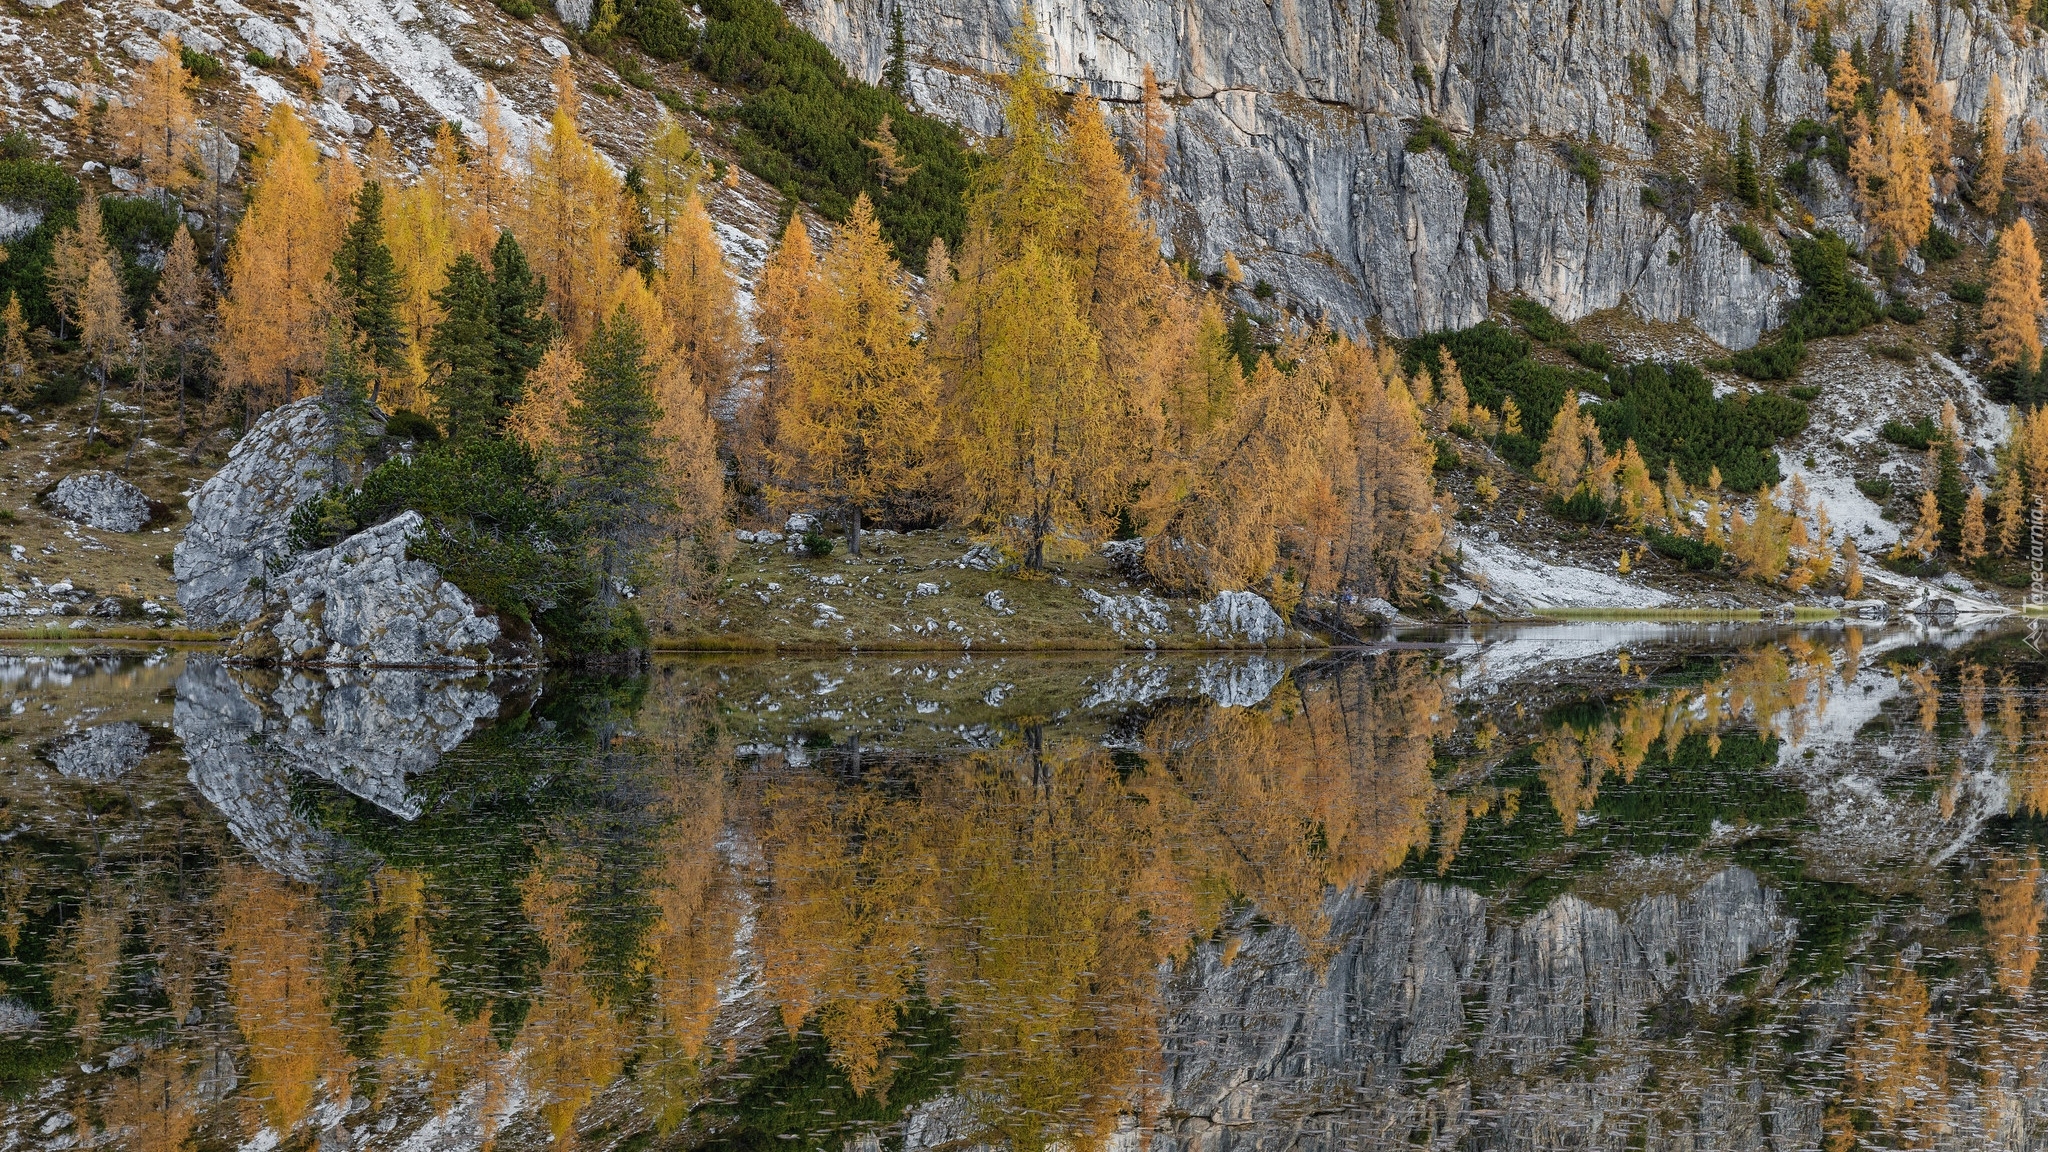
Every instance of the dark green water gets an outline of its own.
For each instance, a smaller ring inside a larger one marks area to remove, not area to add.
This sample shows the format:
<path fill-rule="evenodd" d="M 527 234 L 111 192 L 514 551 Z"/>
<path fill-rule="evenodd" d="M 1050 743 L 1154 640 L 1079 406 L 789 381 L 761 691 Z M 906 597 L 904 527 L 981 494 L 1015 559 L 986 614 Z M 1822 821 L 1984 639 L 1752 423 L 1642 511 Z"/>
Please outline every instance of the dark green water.
<path fill-rule="evenodd" d="M 2048 703 L 2041 660 L 2008 625 L 1947 630 L 1593 624 L 1410 637 L 1380 650 L 1301 657 L 675 659 L 636 679 L 237 671 L 198 654 L 49 649 L 0 658 L 0 1148 L 269 1149 L 667 1148 L 1148 1149 L 2040 1147 L 2048 1133 L 2048 1003 L 2038 985 L 2048 813 Z"/>

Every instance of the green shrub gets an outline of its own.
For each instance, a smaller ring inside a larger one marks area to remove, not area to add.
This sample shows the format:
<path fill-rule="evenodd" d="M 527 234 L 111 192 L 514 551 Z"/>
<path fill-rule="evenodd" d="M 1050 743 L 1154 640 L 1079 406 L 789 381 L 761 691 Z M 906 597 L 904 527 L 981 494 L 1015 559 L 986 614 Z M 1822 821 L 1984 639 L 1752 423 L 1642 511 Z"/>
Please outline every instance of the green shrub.
<path fill-rule="evenodd" d="M 1679 563 L 1688 571 L 1710 571 L 1720 566 L 1723 550 L 1717 546 L 1664 532 L 1653 527 L 1646 527 L 1643 537 L 1654 552 Z"/>
<path fill-rule="evenodd" d="M 1982 282 L 1954 282 L 1947 292 L 1954 300 L 1973 305 L 1982 305 L 1985 299 L 1986 285 Z"/>
<path fill-rule="evenodd" d="M 1452 169 L 1467 181 L 1466 220 L 1483 224 L 1490 220 L 1490 188 L 1478 169 L 1475 159 L 1460 147 L 1452 134 L 1433 118 L 1424 115 L 1408 138 L 1406 150 L 1411 153 L 1421 153 L 1434 149 L 1443 153 Z"/>
<path fill-rule="evenodd" d="M 637 0 L 623 14 L 619 29 L 621 33 L 634 39 L 645 52 L 661 60 L 683 59 L 691 55 L 696 46 L 697 34 L 676 0 Z"/>
<path fill-rule="evenodd" d="M 1787 394 L 1793 398 L 1810 405 L 1818 399 L 1822 391 L 1818 386 L 1808 385 L 1797 385 L 1786 389 Z"/>
<path fill-rule="evenodd" d="M 538 627 L 551 640 L 574 637 L 574 651 L 605 651 L 603 635 L 629 625 L 598 610 L 598 575 L 583 546 L 581 535 L 561 509 L 556 478 L 516 440 L 424 443 L 410 460 L 394 459 L 371 470 L 354 490 L 337 491 L 300 505 L 292 514 L 289 542 L 297 549 L 324 547 L 409 509 L 420 513 L 428 521 L 410 543 L 412 554 L 438 566 L 452 583 L 494 611 Z"/>
<path fill-rule="evenodd" d="M 499 8 L 519 21 L 529 20 L 539 11 L 532 0 L 495 0 Z"/>
<path fill-rule="evenodd" d="M 1849 335 L 1878 322 L 1883 314 L 1873 294 L 1849 273 L 1847 243 L 1834 233 L 1824 231 L 1815 237 L 1792 242 L 1792 263 L 1804 290 L 1791 309 L 1776 339 L 1731 357 L 1733 370 L 1756 380 L 1779 380 L 1792 378 L 1805 356 L 1805 341 L 1819 337 Z"/>
<path fill-rule="evenodd" d="M 77 180 L 62 168 L 25 157 L 0 160 L 0 201 L 18 211 L 38 213 L 42 218 L 37 226 L 6 241 L 8 259 L 0 264 L 0 307 L 9 292 L 19 293 L 27 324 L 57 329 L 58 317 L 50 301 L 45 276 L 55 235 L 74 224 L 81 191 Z"/>
<path fill-rule="evenodd" d="M 1854 482 L 1858 490 L 1865 496 L 1880 503 L 1890 498 L 1894 490 L 1894 483 L 1887 476 L 1868 477 L 1857 477 Z"/>
<path fill-rule="evenodd" d="M 1786 380 L 1794 377 L 1807 349 L 1802 341 L 1782 335 L 1777 339 L 1734 354 L 1727 360 L 1731 369 L 1749 378 L 1762 381 Z"/>
<path fill-rule="evenodd" d="M 1585 184 L 1589 203 L 1595 196 L 1603 180 L 1603 173 L 1597 156 L 1587 148 L 1573 141 L 1565 140 L 1558 145 L 1566 163 L 1567 171 Z"/>
<path fill-rule="evenodd" d="M 1255 284 L 1252 290 L 1252 295 L 1257 299 L 1264 301 L 1273 299 L 1277 293 L 1273 286 L 1267 280 L 1259 279 Z"/>
<path fill-rule="evenodd" d="M 1919 247 L 1919 251 L 1923 259 L 1930 264 L 1942 263 L 1959 257 L 1965 249 L 1955 236 L 1937 225 L 1931 227 L 1928 234 Z"/>
<path fill-rule="evenodd" d="M 209 81 L 217 79 L 226 73 L 224 64 L 215 56 L 181 45 L 180 58 L 182 66 L 198 80 Z"/>
<path fill-rule="evenodd" d="M 813 558 L 823 558 L 829 556 L 835 547 L 835 540 L 829 535 L 815 529 L 806 532 L 802 538 L 802 544 L 806 553 Z"/>
<path fill-rule="evenodd" d="M 121 278 L 126 296 L 132 307 L 142 308 L 154 291 L 160 272 L 161 258 L 174 239 L 182 220 L 181 213 L 152 197 L 105 196 L 101 198 L 103 232 L 108 242 L 122 257 Z"/>
<path fill-rule="evenodd" d="M 1562 349 L 1574 359 L 1587 368 L 1600 373 L 1610 373 L 1617 367 L 1611 351 L 1605 344 L 1573 340 L 1563 345 Z"/>
<path fill-rule="evenodd" d="M 275 70 L 281 66 L 281 61 L 262 50 L 253 48 L 246 52 L 244 58 L 246 62 L 260 69 L 267 70 Z"/>
<path fill-rule="evenodd" d="M 1874 346 L 1872 350 L 1876 355 L 1901 364 L 1912 365 L 1920 359 L 1918 349 L 1910 343 L 1893 342 Z"/>
<path fill-rule="evenodd" d="M 1615 397 L 1588 410 L 1612 452 L 1632 439 L 1655 474 L 1674 466 L 1689 484 L 1703 484 L 1717 467 L 1727 488 L 1746 493 L 1781 479 L 1773 444 L 1802 432 L 1811 417 L 1807 407 L 1793 399 L 1769 393 L 1714 397 L 1712 382 L 1691 365 L 1633 364 L 1610 377 Z"/>
<path fill-rule="evenodd" d="M 1763 265 L 1775 265 L 1777 255 L 1771 250 L 1759 229 L 1747 222 L 1739 222 L 1729 226 L 1727 230 L 1731 238 L 1757 263 Z"/>
<path fill-rule="evenodd" d="M 1568 499 L 1551 501 L 1553 514 L 1565 520 L 1581 523 L 1598 523 L 1605 519 L 1608 511 L 1606 504 L 1588 489 L 1581 487 L 1573 492 Z"/>
<path fill-rule="evenodd" d="M 390 437 L 421 443 L 429 443 L 441 439 L 441 431 L 432 419 L 409 409 L 397 409 L 388 415 L 385 426 L 385 434 Z"/>
<path fill-rule="evenodd" d="M 1901 298 L 1890 301 L 1886 308 L 1886 315 L 1891 319 L 1901 324 L 1916 325 L 1924 319 L 1926 311 Z"/>
<path fill-rule="evenodd" d="M 1533 469 L 1541 458 L 1541 444 L 1525 435 L 1501 435 L 1494 447 L 1501 458 L 1525 470 Z"/>
<path fill-rule="evenodd" d="M 714 82 L 745 93 L 733 117 L 739 129 L 733 141 L 742 164 L 773 186 L 808 203 L 829 219 L 844 220 L 858 194 L 867 193 L 897 257 L 912 270 L 922 271 L 932 237 L 940 236 L 956 248 L 962 234 L 970 160 L 958 131 L 940 120 L 909 109 L 893 91 L 851 79 L 829 49 L 790 23 L 774 0 L 707 0 L 701 5 L 707 21 L 695 44 L 696 67 Z M 917 170 L 899 187 L 886 187 L 875 173 L 865 141 L 873 138 L 886 115 L 906 160 Z"/>
<path fill-rule="evenodd" d="M 1508 312 L 1524 329 L 1533 338 L 1544 343 L 1556 343 L 1572 340 L 1574 332 L 1555 316 L 1547 307 L 1536 301 L 1524 298 L 1510 299 L 1506 307 Z"/>
<path fill-rule="evenodd" d="M 1802 161 L 1809 158 L 1823 158 L 1832 163 L 1838 172 L 1846 172 L 1848 161 L 1848 141 L 1838 125 L 1801 118 L 1788 128 L 1786 141 L 1788 150 L 1802 157 Z M 1808 187 L 1800 191 L 1811 191 Z"/>
<path fill-rule="evenodd" d="M 1929 445 L 1943 434 L 1932 416 L 1923 415 L 1909 424 L 1895 419 L 1886 421 L 1880 430 L 1881 439 L 1916 452 L 1925 451 Z"/>
<path fill-rule="evenodd" d="M 1398 11 L 1395 0 L 1377 0 L 1376 30 L 1383 38 L 1399 44 Z"/>

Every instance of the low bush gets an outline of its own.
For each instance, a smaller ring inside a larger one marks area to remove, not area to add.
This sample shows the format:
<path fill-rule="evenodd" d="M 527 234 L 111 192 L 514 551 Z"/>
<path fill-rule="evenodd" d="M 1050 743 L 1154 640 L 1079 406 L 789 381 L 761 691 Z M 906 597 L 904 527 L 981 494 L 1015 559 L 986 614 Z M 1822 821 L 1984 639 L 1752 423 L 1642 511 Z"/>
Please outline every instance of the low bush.
<path fill-rule="evenodd" d="M 1654 552 L 1679 563 L 1688 571 L 1708 571 L 1717 568 L 1721 563 L 1723 551 L 1720 547 L 1648 527 L 1644 533 L 1645 540 Z"/>
<path fill-rule="evenodd" d="M 1937 225 L 1930 228 L 1928 235 L 1918 248 L 1923 259 L 1930 264 L 1943 263 L 1958 257 L 1964 252 L 1964 247 L 1956 237 Z"/>
<path fill-rule="evenodd" d="M 1588 409 L 1610 451 L 1618 451 L 1632 439 L 1654 474 L 1675 466 L 1688 484 L 1704 484 L 1717 467 L 1727 488 L 1745 493 L 1781 479 L 1774 444 L 1802 432 L 1811 417 L 1805 404 L 1770 392 L 1714 397 L 1712 382 L 1691 365 L 1635 364 L 1611 376 L 1613 399 Z"/>
<path fill-rule="evenodd" d="M 1524 298 L 1516 298 L 1509 301 L 1506 307 L 1509 313 L 1531 337 L 1544 343 L 1559 343 L 1573 339 L 1575 333 L 1540 302 Z"/>
<path fill-rule="evenodd" d="M 1885 313 L 1890 319 L 1905 325 L 1916 325 L 1924 319 L 1926 311 L 1903 299 L 1894 299 L 1886 306 Z"/>
<path fill-rule="evenodd" d="M 1731 238 L 1757 263 L 1763 265 L 1775 265 L 1777 257 L 1768 245 L 1761 231 L 1748 222 L 1739 222 L 1729 226 L 1727 230 Z"/>
<path fill-rule="evenodd" d="M 1941 436 L 1941 430 L 1932 417 L 1924 415 L 1909 424 L 1895 419 L 1885 421 L 1880 430 L 1881 438 L 1898 446 L 1918 452 L 1925 451 L 1931 443 Z"/>
<path fill-rule="evenodd" d="M 1953 300 L 1973 305 L 1982 305 L 1985 299 L 1986 285 L 1982 282 L 1959 282 L 1951 283 L 1948 293 Z"/>
<path fill-rule="evenodd" d="M 185 70 L 201 81 L 209 81 L 217 79 L 225 74 L 225 67 L 222 61 L 210 54 L 180 45 L 180 61 Z"/>
<path fill-rule="evenodd" d="M 1453 170 L 1467 181 L 1466 220 L 1483 224 L 1490 219 L 1491 196 L 1489 187 L 1472 156 L 1458 145 L 1456 138 L 1435 119 L 1424 116 L 1407 140 L 1406 148 L 1409 153 L 1421 153 L 1434 149 L 1442 153 Z"/>

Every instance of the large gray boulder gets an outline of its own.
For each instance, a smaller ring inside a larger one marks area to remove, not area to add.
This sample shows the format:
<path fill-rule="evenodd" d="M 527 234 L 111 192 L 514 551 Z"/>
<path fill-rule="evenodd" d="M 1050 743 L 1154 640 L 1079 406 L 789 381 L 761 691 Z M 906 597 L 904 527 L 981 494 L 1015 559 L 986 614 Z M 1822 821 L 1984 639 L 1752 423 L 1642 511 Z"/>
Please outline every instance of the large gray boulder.
<path fill-rule="evenodd" d="M 432 564 L 409 557 L 408 540 L 425 522 L 417 512 L 407 512 L 328 548 L 302 554 L 267 582 L 272 608 L 237 637 L 230 656 L 248 662 L 361 667 L 479 668 L 539 663 L 539 641 L 527 630 L 509 631 L 496 616 L 482 610 Z"/>
<path fill-rule="evenodd" d="M 318 398 L 307 398 L 269 412 L 234 446 L 224 467 L 201 486 L 189 503 L 193 518 L 172 557 L 180 604 L 188 621 L 197 628 L 220 628 L 254 621 L 265 609 L 264 587 L 270 563 L 291 554 L 286 541 L 292 509 L 330 489 L 330 468 L 323 454 L 331 441 L 333 426 Z"/>
<path fill-rule="evenodd" d="M 89 471 L 66 476 L 52 489 L 47 499 L 52 508 L 67 518 L 95 529 L 125 533 L 139 532 L 152 518 L 152 508 L 146 495 L 131 483 L 109 472 Z"/>

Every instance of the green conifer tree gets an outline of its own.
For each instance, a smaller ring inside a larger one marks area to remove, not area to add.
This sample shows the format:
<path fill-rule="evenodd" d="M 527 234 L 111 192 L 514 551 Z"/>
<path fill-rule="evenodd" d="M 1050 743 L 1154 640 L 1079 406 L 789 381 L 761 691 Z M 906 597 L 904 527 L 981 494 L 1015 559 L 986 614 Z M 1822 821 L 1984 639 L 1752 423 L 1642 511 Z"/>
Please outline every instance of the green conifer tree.
<path fill-rule="evenodd" d="M 1762 194 L 1758 177 L 1753 137 L 1748 116 L 1744 114 L 1739 123 L 1737 144 L 1733 161 L 1734 188 L 1736 197 L 1743 203 L 1753 209 L 1762 206 Z"/>
<path fill-rule="evenodd" d="M 534 273 L 519 243 L 509 230 L 501 232 L 491 254 L 494 337 L 494 354 L 497 366 L 498 402 L 506 413 L 523 396 L 526 378 L 538 364 L 558 333 L 558 323 L 544 310 L 547 288 L 545 279 Z"/>
<path fill-rule="evenodd" d="M 1941 437 L 1936 445 L 1935 497 L 1941 516 L 1941 540 L 1943 547 L 1953 552 L 1959 551 L 1969 489 L 1964 482 L 1961 466 L 1961 444 L 1953 433 Z"/>
<path fill-rule="evenodd" d="M 429 339 L 428 362 L 434 373 L 435 410 L 451 440 L 494 438 L 501 434 L 510 413 L 523 397 L 527 377 L 538 364 L 558 330 L 555 321 L 542 310 L 546 282 L 533 273 L 519 245 L 509 232 L 503 232 L 492 252 L 492 269 L 465 252 L 449 266 L 446 285 L 433 296 L 445 314 Z"/>
<path fill-rule="evenodd" d="M 618 581 L 634 548 L 652 534 L 660 475 L 659 446 L 654 430 L 661 413 L 653 391 L 654 370 L 647 360 L 647 345 L 638 325 L 622 307 L 594 333 L 581 355 L 584 372 L 569 413 L 572 471 L 569 492 L 577 520 L 598 551 L 603 581 L 598 600 L 608 608 L 616 604 Z"/>
<path fill-rule="evenodd" d="M 405 368 L 407 335 L 400 315 L 404 291 L 400 274 L 384 238 L 382 189 L 377 180 L 367 181 L 357 194 L 353 217 L 334 256 L 332 276 L 350 332 L 369 364 L 382 371 L 397 371 Z"/>
<path fill-rule="evenodd" d="M 907 52 L 902 12 L 899 4 L 891 7 L 891 35 L 889 57 L 883 76 L 885 85 L 900 99 L 908 100 Z"/>

